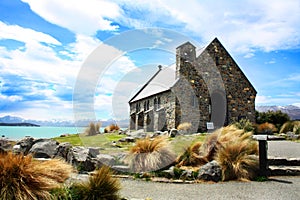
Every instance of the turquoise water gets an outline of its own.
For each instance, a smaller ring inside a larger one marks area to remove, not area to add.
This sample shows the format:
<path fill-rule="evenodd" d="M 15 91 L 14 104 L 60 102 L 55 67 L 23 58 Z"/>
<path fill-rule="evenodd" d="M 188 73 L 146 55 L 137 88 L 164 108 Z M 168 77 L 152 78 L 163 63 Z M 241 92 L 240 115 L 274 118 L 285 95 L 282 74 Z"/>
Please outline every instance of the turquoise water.
<path fill-rule="evenodd" d="M 7 138 L 15 140 L 21 139 L 25 137 L 26 136 L 31 136 L 35 138 L 50 138 L 57 137 L 63 134 L 72 134 L 81 133 L 84 131 L 85 127 L 28 127 L 8 126 L 0 126 L 0 137 L 3 135 Z"/>

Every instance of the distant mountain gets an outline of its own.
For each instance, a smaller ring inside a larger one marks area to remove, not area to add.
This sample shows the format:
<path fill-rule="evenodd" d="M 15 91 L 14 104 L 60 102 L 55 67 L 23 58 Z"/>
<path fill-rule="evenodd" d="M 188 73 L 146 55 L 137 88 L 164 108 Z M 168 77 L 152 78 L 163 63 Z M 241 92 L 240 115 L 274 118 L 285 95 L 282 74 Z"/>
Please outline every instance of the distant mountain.
<path fill-rule="evenodd" d="M 256 110 L 260 112 L 274 111 L 278 111 L 279 110 L 283 112 L 284 113 L 288 114 L 292 120 L 300 119 L 300 107 L 299 107 L 292 105 L 288 105 L 286 106 L 256 106 Z"/>
<path fill-rule="evenodd" d="M 3 116 L 5 117 L 0 117 L 0 123 L 28 123 L 37 125 L 42 126 L 47 126 L 64 127 L 68 126 L 69 127 L 75 126 L 75 125 L 74 121 L 62 120 L 38 120 L 24 119 L 19 117 L 11 116 Z M 105 127 L 111 124 L 118 124 L 121 128 L 125 128 L 129 126 L 129 121 L 128 119 L 120 120 L 116 120 L 111 119 L 107 120 L 101 120 L 102 126 L 103 127 Z M 91 121 L 95 121 L 94 120 L 90 120 L 86 119 L 87 120 L 83 120 L 77 121 L 76 126 L 81 126 L 83 127 L 88 126 Z"/>

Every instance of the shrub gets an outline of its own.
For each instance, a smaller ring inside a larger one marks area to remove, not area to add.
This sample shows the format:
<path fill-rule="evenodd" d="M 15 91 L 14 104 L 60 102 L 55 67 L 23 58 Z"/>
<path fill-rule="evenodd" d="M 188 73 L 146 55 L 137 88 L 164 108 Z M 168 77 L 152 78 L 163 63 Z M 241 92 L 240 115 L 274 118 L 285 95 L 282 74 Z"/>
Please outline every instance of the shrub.
<path fill-rule="evenodd" d="M 187 122 L 183 122 L 185 123 L 182 123 L 177 126 L 177 130 L 182 130 L 187 131 L 191 129 L 192 124 Z"/>
<path fill-rule="evenodd" d="M 99 122 L 97 123 L 91 122 L 87 128 L 85 130 L 85 134 L 89 136 L 93 136 L 99 134 L 100 132 L 101 123 Z"/>
<path fill-rule="evenodd" d="M 0 155 L 0 196 L 4 199 L 51 199 L 50 190 L 59 186 L 59 184 L 65 181 L 68 177 L 72 170 L 72 166 L 69 165 L 62 161 L 56 159 L 42 162 L 36 161 L 33 160 L 31 155 L 23 156 L 22 154 L 16 155 L 10 152 L 9 153 Z"/>
<path fill-rule="evenodd" d="M 255 127 L 252 122 L 251 123 L 249 119 L 241 119 L 241 120 L 233 124 L 237 127 L 237 128 L 242 129 L 247 132 L 254 131 L 255 129 Z"/>
<path fill-rule="evenodd" d="M 106 127 L 105 126 L 104 133 L 109 133 L 120 130 L 120 127 L 116 124 L 112 124 L 110 125 Z"/>
<path fill-rule="evenodd" d="M 118 193 L 121 188 L 120 183 L 117 179 L 113 178 L 111 173 L 109 167 L 105 166 L 101 167 L 96 173 L 91 176 L 90 177 L 88 181 L 80 183 L 76 183 L 70 187 L 71 192 L 73 200 L 94 200 L 98 199 L 107 200 L 115 200 L 120 199 Z"/>
<path fill-rule="evenodd" d="M 274 124 L 266 122 L 257 126 L 257 133 L 264 134 L 272 134 L 277 131 L 277 129 Z"/>
<path fill-rule="evenodd" d="M 277 129 L 281 129 L 280 128 L 285 122 L 290 121 L 290 116 L 289 118 L 288 114 L 284 113 L 281 111 L 269 111 L 265 112 L 256 112 L 256 123 L 258 124 L 262 124 L 266 122 L 271 123 L 275 125 Z"/>
<path fill-rule="evenodd" d="M 290 131 L 291 132 L 295 132 L 293 133 L 297 134 L 297 130 L 300 129 L 300 121 L 289 121 L 285 123 L 284 123 L 281 128 L 280 131 L 280 133 L 286 133 Z"/>
<path fill-rule="evenodd" d="M 166 137 L 157 137 L 153 139 L 147 138 L 138 140 L 135 145 L 131 148 L 128 156 L 126 157 L 125 162 L 129 164 L 130 168 L 135 172 L 142 172 L 153 171 L 164 168 L 165 167 L 171 164 L 175 161 L 175 155 L 170 149 L 169 144 Z"/>

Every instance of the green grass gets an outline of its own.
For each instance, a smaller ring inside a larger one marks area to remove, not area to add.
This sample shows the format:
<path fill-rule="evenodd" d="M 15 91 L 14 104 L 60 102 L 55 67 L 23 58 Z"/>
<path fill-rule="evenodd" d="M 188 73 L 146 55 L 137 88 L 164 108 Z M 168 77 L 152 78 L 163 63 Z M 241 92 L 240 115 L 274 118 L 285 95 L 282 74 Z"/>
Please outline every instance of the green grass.
<path fill-rule="evenodd" d="M 118 148 L 118 149 L 111 146 L 112 141 L 116 141 L 116 142 L 120 139 L 126 137 L 126 135 L 120 135 L 116 133 L 103 133 L 105 134 L 100 134 L 93 136 L 88 136 L 81 134 L 75 134 L 64 137 L 58 137 L 52 138 L 60 143 L 64 142 L 68 142 L 74 146 L 81 146 L 98 147 L 105 148 L 105 151 L 109 152 L 114 151 L 112 152 L 119 151 L 117 152 L 127 151 L 132 145 L 131 143 L 125 144 L 118 144 L 123 148 Z M 202 135 L 180 135 L 174 138 L 169 138 L 171 145 L 170 145 L 173 150 L 176 154 L 177 155 L 181 154 L 189 145 L 193 144 L 198 141 L 203 142 L 206 136 L 205 134 L 200 134 Z"/>
<path fill-rule="evenodd" d="M 177 155 L 179 155 L 183 153 L 187 147 L 197 142 L 203 142 L 205 139 L 206 138 L 206 134 L 202 134 L 200 135 L 183 135 L 177 136 L 174 138 L 170 138 L 171 142 L 171 146 L 176 154 Z"/>
<path fill-rule="evenodd" d="M 93 136 L 88 136 L 81 134 L 74 134 L 69 136 L 63 137 L 58 137 L 52 138 L 55 140 L 61 143 L 64 142 L 68 142 L 72 144 L 74 146 L 83 146 L 100 147 L 104 147 L 110 145 L 112 141 L 117 141 L 122 138 L 126 136 L 113 133 L 106 133 L 104 134 L 100 134 Z"/>

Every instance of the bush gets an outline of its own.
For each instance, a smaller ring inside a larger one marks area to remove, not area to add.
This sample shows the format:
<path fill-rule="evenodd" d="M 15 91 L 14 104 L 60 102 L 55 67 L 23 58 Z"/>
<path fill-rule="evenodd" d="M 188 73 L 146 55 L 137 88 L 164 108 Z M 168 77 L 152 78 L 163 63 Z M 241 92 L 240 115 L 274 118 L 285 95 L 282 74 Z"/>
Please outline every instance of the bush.
<path fill-rule="evenodd" d="M 104 133 L 109 133 L 120 130 L 120 127 L 116 124 L 112 124 L 110 125 L 106 127 L 105 126 Z"/>
<path fill-rule="evenodd" d="M 101 123 L 99 122 L 97 123 L 91 122 L 87 128 L 86 127 L 85 134 L 89 136 L 93 136 L 99 134 L 100 132 Z"/>
<path fill-rule="evenodd" d="M 138 140 L 135 145 L 131 148 L 128 156 L 126 157 L 125 162 L 129 164 L 130 168 L 135 172 L 140 172 L 155 171 L 159 169 L 161 169 L 172 164 L 175 160 L 175 155 L 170 149 L 169 144 L 166 137 L 157 137 L 153 139 L 147 138 Z"/>
<path fill-rule="evenodd" d="M 255 129 L 255 127 L 252 122 L 251 123 L 249 119 L 242 119 L 239 121 L 234 123 L 234 124 L 238 129 L 242 129 L 247 132 L 254 131 Z"/>
<path fill-rule="evenodd" d="M 274 124 L 279 131 L 280 128 L 285 122 L 290 121 L 290 116 L 289 118 L 288 114 L 284 113 L 281 111 L 268 111 L 266 112 L 256 112 L 256 123 L 258 124 L 262 124 L 266 122 Z"/>
<path fill-rule="evenodd" d="M 262 134 L 272 134 L 277 131 L 277 129 L 274 124 L 266 122 L 257 126 L 257 133 Z"/>
<path fill-rule="evenodd" d="M 300 121 L 289 121 L 285 123 L 284 123 L 281 128 L 280 131 L 280 133 L 294 132 L 295 134 L 299 134 L 299 131 L 298 131 L 300 128 Z"/>
<path fill-rule="evenodd" d="M 177 130 L 182 130 L 187 131 L 191 129 L 192 125 L 191 123 L 185 122 L 183 123 L 182 123 L 177 126 Z"/>
<path fill-rule="evenodd" d="M 120 199 L 118 193 L 121 188 L 120 183 L 117 179 L 113 178 L 111 173 L 109 167 L 105 166 L 103 166 L 92 175 L 87 182 L 77 183 L 76 183 L 70 187 L 72 198 L 74 200 L 94 200 L 98 199 L 105 200 L 115 200 Z"/>
<path fill-rule="evenodd" d="M 4 199 L 51 199 L 51 195 L 49 191 L 54 188 L 59 187 L 59 184 L 65 181 L 69 176 L 73 169 L 71 166 L 60 160 L 55 159 L 47 161 L 41 162 L 33 160 L 32 155 L 23 156 L 22 154 L 16 155 L 10 152 L 5 154 L 0 154 L 0 196 Z"/>

